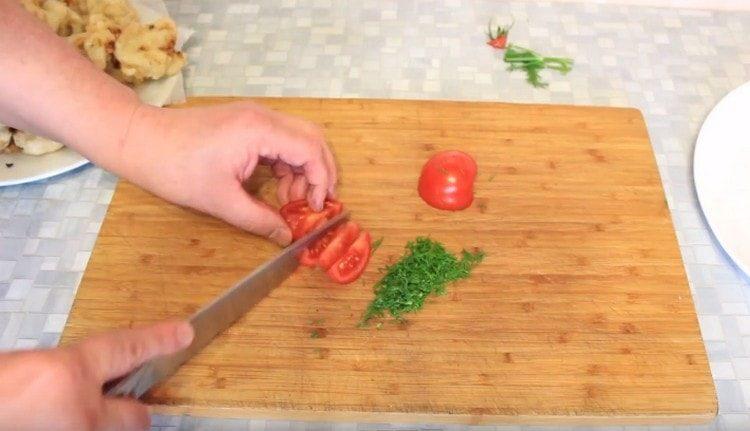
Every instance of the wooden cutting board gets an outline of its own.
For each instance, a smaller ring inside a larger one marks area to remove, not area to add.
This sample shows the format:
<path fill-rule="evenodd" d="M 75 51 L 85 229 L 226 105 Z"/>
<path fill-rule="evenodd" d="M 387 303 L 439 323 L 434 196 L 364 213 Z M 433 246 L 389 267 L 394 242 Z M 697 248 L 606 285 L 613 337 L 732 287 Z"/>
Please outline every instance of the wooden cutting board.
<path fill-rule="evenodd" d="M 322 272 L 303 268 L 146 398 L 158 412 L 214 416 L 392 422 L 536 423 L 687 423 L 708 421 L 717 414 L 717 401 L 687 281 L 643 118 L 635 109 L 422 101 L 291 99 L 260 99 L 270 107 L 321 123 L 340 164 L 340 197 L 361 225 L 383 241 L 362 280 L 346 287 L 333 285 Z M 209 217 L 171 205 L 126 182 L 119 183 L 62 337 L 66 345 L 96 331 L 188 316 L 255 267 L 279 252 L 275 246 Z M 435 298 L 404 324 L 386 321 L 381 328 L 359 329 L 357 323 L 370 298 L 381 267 L 402 255 L 407 241 L 428 234 L 454 251 L 477 246 L 488 255 L 471 278 L 451 286 L 446 296 Z M 479 167 L 474 206 L 460 212 L 441 212 L 425 205 L 417 195 L 416 185 L 422 164 L 436 151 L 458 148 L 474 155 Z M 271 197 L 274 183 L 262 172 L 248 187 Z M 189 101 L 191 107 L 230 100 L 202 98 Z"/>

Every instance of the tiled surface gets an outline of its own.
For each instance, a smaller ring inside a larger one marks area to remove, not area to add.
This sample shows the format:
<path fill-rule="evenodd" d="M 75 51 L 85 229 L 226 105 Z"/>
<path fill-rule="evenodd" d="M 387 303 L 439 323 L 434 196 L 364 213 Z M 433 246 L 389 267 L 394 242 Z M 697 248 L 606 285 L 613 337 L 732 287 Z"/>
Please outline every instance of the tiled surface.
<path fill-rule="evenodd" d="M 696 134 L 705 115 L 726 92 L 750 79 L 750 13 L 711 12 L 600 5 L 453 0 L 435 1 L 297 1 L 293 0 L 244 2 L 168 0 L 169 11 L 181 23 L 198 30 L 189 45 L 188 94 L 450 99 L 635 106 L 645 115 L 679 239 L 719 395 L 720 415 L 716 422 L 702 427 L 611 427 L 607 430 L 750 430 L 750 286 L 714 243 L 697 208 L 689 168 Z M 0 349 L 53 346 L 58 338 L 113 191 L 114 177 L 90 167 L 42 183 L 0 189 Z M 498 55 L 484 45 L 484 29 L 489 16 L 514 15 L 513 41 L 551 54 L 575 57 L 575 70 L 567 77 L 552 76 L 549 90 L 535 90 L 526 85 L 521 74 L 507 74 Z M 255 420 L 220 421 L 186 417 L 154 417 L 154 429 L 295 431 L 299 430 L 456 429 L 465 427 L 306 423 Z M 487 429 L 504 430 L 571 429 L 508 426 Z"/>

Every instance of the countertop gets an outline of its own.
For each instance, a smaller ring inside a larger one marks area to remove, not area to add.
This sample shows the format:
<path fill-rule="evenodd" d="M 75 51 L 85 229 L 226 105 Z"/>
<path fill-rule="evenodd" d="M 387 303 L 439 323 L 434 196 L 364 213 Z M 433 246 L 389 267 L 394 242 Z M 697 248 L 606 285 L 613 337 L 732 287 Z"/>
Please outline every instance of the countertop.
<path fill-rule="evenodd" d="M 325 0 L 305 1 L 208 2 L 167 0 L 168 9 L 177 22 L 196 30 L 186 49 L 189 59 L 185 77 L 188 95 L 290 96 L 470 100 L 624 106 L 640 108 L 646 119 L 688 275 L 719 398 L 720 415 L 711 425 L 688 427 L 610 427 L 606 430 L 750 430 L 750 284 L 715 243 L 702 217 L 692 184 L 691 159 L 696 136 L 706 114 L 727 92 L 750 79 L 750 12 L 719 12 L 608 5 L 476 1 L 460 0 L 399 2 L 370 0 L 355 2 Z M 0 189 L 0 350 L 54 346 L 59 338 L 116 183 L 116 177 L 90 166 L 43 182 Z M 566 77 L 551 75 L 549 89 L 532 89 L 520 73 L 507 73 L 499 55 L 484 44 L 487 20 L 494 15 L 513 16 L 517 22 L 511 33 L 512 41 L 550 55 L 574 57 L 574 71 Z M 227 420 L 155 416 L 154 430 L 370 430 L 461 429 L 470 427 L 431 425 L 308 423 L 254 420 Z M 569 428 L 503 426 L 483 430 L 557 430 Z"/>

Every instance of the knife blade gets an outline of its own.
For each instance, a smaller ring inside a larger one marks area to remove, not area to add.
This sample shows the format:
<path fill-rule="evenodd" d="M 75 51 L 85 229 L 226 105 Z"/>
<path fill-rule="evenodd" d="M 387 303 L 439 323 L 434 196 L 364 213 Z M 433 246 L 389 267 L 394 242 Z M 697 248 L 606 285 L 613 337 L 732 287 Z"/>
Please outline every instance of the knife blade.
<path fill-rule="evenodd" d="M 348 219 L 348 213 L 342 212 L 283 250 L 279 255 L 263 264 L 211 302 L 193 314 L 189 320 L 195 331 L 194 340 L 188 348 L 174 354 L 157 358 L 147 362 L 124 378 L 105 387 L 105 393 L 110 396 L 130 396 L 138 399 L 157 383 L 174 374 L 180 366 L 210 343 L 212 339 L 229 327 L 238 319 L 259 302 L 272 290 L 280 284 L 294 272 L 299 265 L 298 255 L 307 247 L 326 233 Z"/>

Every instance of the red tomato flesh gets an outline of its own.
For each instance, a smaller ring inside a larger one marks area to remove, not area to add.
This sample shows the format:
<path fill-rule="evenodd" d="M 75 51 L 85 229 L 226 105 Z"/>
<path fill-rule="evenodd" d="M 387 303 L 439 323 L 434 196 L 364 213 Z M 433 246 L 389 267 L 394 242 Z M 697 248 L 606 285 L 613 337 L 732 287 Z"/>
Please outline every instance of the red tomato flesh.
<path fill-rule="evenodd" d="M 436 154 L 427 161 L 422 170 L 418 186 L 419 195 L 429 205 L 439 209 L 455 211 L 464 209 L 470 206 L 473 201 L 473 188 L 477 170 L 476 161 L 469 155 L 460 151 L 444 151 Z"/>
<path fill-rule="evenodd" d="M 501 49 L 505 49 L 507 44 L 507 34 L 503 35 L 501 35 L 487 42 L 487 44 L 493 47 L 494 48 Z"/>
<path fill-rule="evenodd" d="M 350 283 L 357 279 L 362 274 L 368 263 L 371 251 L 371 238 L 369 233 L 361 231 L 359 226 L 353 222 L 348 222 L 328 232 L 300 254 L 300 264 L 307 266 L 318 266 L 327 271 L 328 276 L 335 282 L 343 284 Z M 297 240 L 327 221 L 342 212 L 343 206 L 339 201 L 327 200 L 322 211 L 314 213 L 305 200 L 298 200 L 289 203 L 280 209 L 280 213 L 287 223 L 292 231 L 293 240 Z"/>
<path fill-rule="evenodd" d="M 359 278 L 368 264 L 371 252 L 371 238 L 368 232 L 363 230 L 348 249 L 326 272 L 332 280 L 341 284 L 347 284 L 352 282 Z"/>
<path fill-rule="evenodd" d="M 303 251 L 300 256 L 300 264 L 309 267 L 315 267 L 318 263 L 319 256 L 328 246 L 335 237 L 337 230 L 333 229 L 329 231 L 321 238 L 312 245 Z"/>
<path fill-rule="evenodd" d="M 300 221 L 296 228 L 292 230 L 292 235 L 294 241 L 304 236 L 308 233 L 314 230 L 321 225 L 326 222 L 329 218 L 326 212 L 322 212 L 318 213 L 312 213 L 307 216 Z"/>
<path fill-rule="evenodd" d="M 285 220 L 290 217 L 299 216 L 311 213 L 312 211 L 308 205 L 307 201 L 303 199 L 290 202 L 283 206 L 279 211 L 281 215 Z"/>
<path fill-rule="evenodd" d="M 329 199 L 325 201 L 324 207 L 324 211 L 328 213 L 328 217 L 331 218 L 341 213 L 343 209 L 343 204 L 337 201 L 331 200 Z"/>
<path fill-rule="evenodd" d="M 329 268 L 344 255 L 347 250 L 357 238 L 360 232 L 359 226 L 353 222 L 348 222 L 337 229 L 336 230 L 336 234 L 332 240 L 319 255 L 318 261 L 318 265 L 322 268 L 327 270 Z"/>
<path fill-rule="evenodd" d="M 339 202 L 331 200 L 327 200 L 322 211 L 318 212 L 314 212 L 309 206 L 306 200 L 300 199 L 289 203 L 283 206 L 279 211 L 281 215 L 289 226 L 292 232 L 292 239 L 297 240 L 316 228 L 327 220 L 339 214 L 343 210 L 343 205 Z"/>

